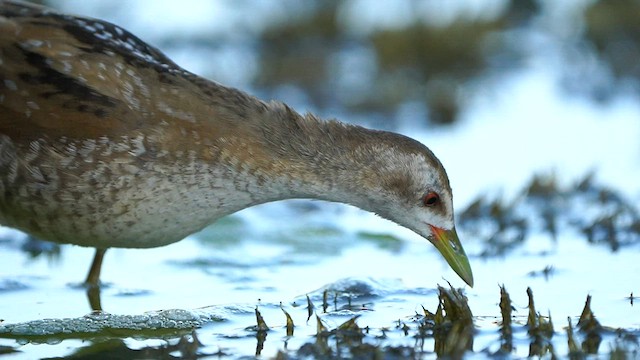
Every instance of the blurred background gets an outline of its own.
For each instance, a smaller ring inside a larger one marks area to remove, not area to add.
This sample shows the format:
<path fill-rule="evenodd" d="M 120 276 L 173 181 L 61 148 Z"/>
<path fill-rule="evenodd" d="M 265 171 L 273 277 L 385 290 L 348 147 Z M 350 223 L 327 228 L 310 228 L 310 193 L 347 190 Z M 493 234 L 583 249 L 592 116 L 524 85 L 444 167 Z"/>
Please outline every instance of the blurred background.
<path fill-rule="evenodd" d="M 435 126 L 449 126 L 465 118 L 471 103 L 479 94 L 498 94 L 503 83 L 532 68 L 543 69 L 555 78 L 557 90 L 604 105 L 621 96 L 638 96 L 640 73 L 640 2 L 632 0 L 571 0 L 562 2 L 538 0 L 421 1 L 409 0 L 382 2 L 371 0 L 326 1 L 263 0 L 217 1 L 195 0 L 177 2 L 169 0 L 114 1 L 50 0 L 41 3 L 69 12 L 98 17 L 117 23 L 166 52 L 181 65 L 194 72 L 226 84 L 248 90 L 263 97 L 281 99 L 300 108 L 333 116 L 346 115 L 354 121 L 367 121 L 389 129 L 410 121 Z"/>
<path fill-rule="evenodd" d="M 477 92 L 495 89 L 497 82 L 543 60 L 557 72 L 559 85 L 566 92 L 603 103 L 624 92 L 638 93 L 640 45 L 640 4 L 632 0 L 591 1 L 575 0 L 561 2 L 528 0 L 434 1 L 402 0 L 386 3 L 370 0 L 326 1 L 197 1 L 114 1 L 50 0 L 42 3 L 67 11 L 104 18 L 123 25 L 142 38 L 176 57 L 179 63 L 193 71 L 228 84 L 297 102 L 313 110 L 335 108 L 358 115 L 377 113 L 387 121 L 397 120 L 402 109 L 411 106 L 427 122 L 434 124 L 454 124 L 464 112 L 468 101 Z"/>

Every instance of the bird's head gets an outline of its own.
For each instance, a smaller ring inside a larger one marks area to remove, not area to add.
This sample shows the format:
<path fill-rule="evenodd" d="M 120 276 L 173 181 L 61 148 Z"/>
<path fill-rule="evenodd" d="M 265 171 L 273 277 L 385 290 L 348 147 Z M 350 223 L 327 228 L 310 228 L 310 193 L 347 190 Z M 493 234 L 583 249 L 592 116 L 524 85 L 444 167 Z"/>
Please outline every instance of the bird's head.
<path fill-rule="evenodd" d="M 421 143 L 397 134 L 390 134 L 393 138 L 375 149 L 367 156 L 373 165 L 374 173 L 369 174 L 368 185 L 371 189 L 364 204 L 358 205 L 415 232 L 430 241 L 443 256 L 451 267 L 468 285 L 473 286 L 473 275 L 468 259 L 458 237 L 454 223 L 454 215 L 451 186 L 444 167 L 431 151 Z"/>

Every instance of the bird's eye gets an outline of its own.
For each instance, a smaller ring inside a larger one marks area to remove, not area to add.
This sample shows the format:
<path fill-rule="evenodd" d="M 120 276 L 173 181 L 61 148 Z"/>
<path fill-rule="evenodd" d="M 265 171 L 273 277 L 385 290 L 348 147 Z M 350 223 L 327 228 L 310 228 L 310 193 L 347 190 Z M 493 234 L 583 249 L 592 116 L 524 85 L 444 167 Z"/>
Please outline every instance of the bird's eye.
<path fill-rule="evenodd" d="M 429 192 L 424 196 L 423 200 L 423 204 L 428 207 L 431 207 L 436 205 L 439 203 L 440 199 L 438 194 L 434 192 Z"/>

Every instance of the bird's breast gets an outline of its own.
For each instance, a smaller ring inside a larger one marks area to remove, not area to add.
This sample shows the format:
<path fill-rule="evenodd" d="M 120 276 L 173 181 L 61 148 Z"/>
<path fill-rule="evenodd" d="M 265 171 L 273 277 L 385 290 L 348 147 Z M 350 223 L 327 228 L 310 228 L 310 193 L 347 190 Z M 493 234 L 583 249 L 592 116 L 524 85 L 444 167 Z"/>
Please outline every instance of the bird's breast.
<path fill-rule="evenodd" d="M 0 223 L 21 229 L 48 240 L 97 247 L 154 247 L 177 241 L 211 223 L 217 218 L 262 201 L 255 196 L 264 193 L 256 190 L 263 186 L 256 174 L 251 175 L 232 154 L 230 149 L 225 150 L 212 146 L 168 150 L 163 148 L 152 138 L 139 133 L 126 137 L 112 138 L 105 135 L 96 139 L 71 140 L 67 138 L 34 140 L 27 144 L 17 144 L 8 137 L 0 134 Z M 208 159 L 202 156 L 203 151 L 209 153 Z"/>

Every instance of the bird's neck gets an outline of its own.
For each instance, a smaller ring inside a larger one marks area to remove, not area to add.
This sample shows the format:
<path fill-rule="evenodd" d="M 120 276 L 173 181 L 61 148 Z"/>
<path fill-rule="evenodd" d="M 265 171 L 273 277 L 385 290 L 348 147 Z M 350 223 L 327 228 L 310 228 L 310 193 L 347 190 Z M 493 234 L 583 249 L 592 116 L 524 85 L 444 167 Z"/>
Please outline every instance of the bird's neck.
<path fill-rule="evenodd" d="M 243 112 L 230 115 L 228 121 L 236 131 L 218 140 L 219 146 L 213 146 L 212 151 L 218 151 L 217 162 L 229 169 L 235 191 L 247 194 L 243 203 L 237 206 L 242 207 L 289 198 L 309 198 L 350 203 L 365 209 L 369 207 L 365 200 L 354 198 L 354 193 L 362 193 L 357 189 L 376 179 L 375 169 L 380 160 L 378 147 L 372 145 L 371 136 L 375 131 L 334 121 L 322 121 L 311 115 L 301 115 L 280 103 L 263 103 L 247 98 L 251 102 L 242 106 Z"/>

